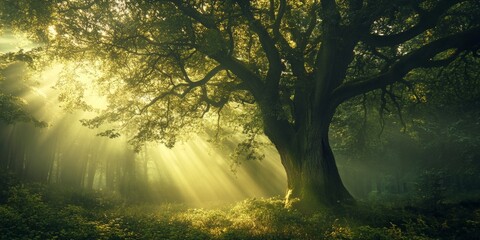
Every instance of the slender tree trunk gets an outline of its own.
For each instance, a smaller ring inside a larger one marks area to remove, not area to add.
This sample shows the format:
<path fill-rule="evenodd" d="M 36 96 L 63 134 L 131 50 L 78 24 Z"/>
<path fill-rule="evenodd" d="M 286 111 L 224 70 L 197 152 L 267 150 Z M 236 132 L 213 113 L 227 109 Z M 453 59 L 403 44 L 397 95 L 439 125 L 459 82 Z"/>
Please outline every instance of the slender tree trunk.
<path fill-rule="evenodd" d="M 105 165 L 105 188 L 110 191 L 116 191 L 115 186 L 115 180 L 116 166 L 113 161 L 112 159 L 107 159 Z"/>
<path fill-rule="evenodd" d="M 92 190 L 93 188 L 94 181 L 97 168 L 97 162 L 98 164 L 97 153 L 95 152 L 89 156 L 88 161 L 87 174 L 86 181 L 86 186 L 85 186 L 88 190 Z"/>

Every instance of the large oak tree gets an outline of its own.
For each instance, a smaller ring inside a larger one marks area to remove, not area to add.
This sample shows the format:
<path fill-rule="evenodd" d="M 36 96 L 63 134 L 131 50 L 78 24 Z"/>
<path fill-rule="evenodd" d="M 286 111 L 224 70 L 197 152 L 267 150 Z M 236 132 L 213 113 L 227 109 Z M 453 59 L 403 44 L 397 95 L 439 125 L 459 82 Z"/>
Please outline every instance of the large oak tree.
<path fill-rule="evenodd" d="M 96 127 L 109 122 L 117 122 L 133 130 L 132 143 L 137 144 L 147 141 L 158 141 L 172 146 L 180 135 L 201 126 L 201 120 L 216 117 L 219 121 L 237 124 L 251 137 L 257 135 L 258 125 L 277 149 L 288 178 L 287 202 L 298 197 L 305 206 L 321 206 L 353 201 L 340 178 L 329 142 L 329 128 L 337 107 L 346 101 L 372 91 L 381 91 L 384 98 L 388 97 L 395 101 L 395 94 L 389 86 L 396 85 L 413 88 L 415 71 L 420 68 L 431 68 L 435 71 L 458 58 L 477 56 L 480 45 L 480 2 L 473 0 L 308 0 L 298 1 L 276 0 L 251 1 L 243 0 L 144 0 L 32 1 L 27 0 L 15 1 L 5 0 L 1 17 L 6 26 L 29 32 L 44 43 L 43 50 L 55 59 L 102 69 L 95 82 L 109 101 L 109 106 L 95 118 L 84 122 L 87 126 Z M 73 78 L 61 80 L 58 86 L 69 93 L 61 95 L 62 101 L 88 108 L 82 97 L 82 83 Z M 118 133 L 112 129 L 103 133 L 114 136 Z M 244 145 L 248 146 L 256 143 L 250 138 Z"/>

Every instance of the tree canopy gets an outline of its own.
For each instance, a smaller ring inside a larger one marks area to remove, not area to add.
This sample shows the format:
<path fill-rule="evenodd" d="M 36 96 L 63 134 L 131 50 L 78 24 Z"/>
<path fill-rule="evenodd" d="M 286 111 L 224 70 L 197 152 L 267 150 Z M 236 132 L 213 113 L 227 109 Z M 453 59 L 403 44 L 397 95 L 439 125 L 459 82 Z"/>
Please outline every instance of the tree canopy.
<path fill-rule="evenodd" d="M 100 111 L 97 117 L 83 121 L 84 125 L 94 128 L 110 123 L 120 123 L 118 127 L 108 129 L 101 134 L 115 138 L 122 128 L 132 134 L 131 143 L 138 146 L 147 141 L 157 141 L 171 147 L 185 133 L 194 132 L 208 122 L 220 126 L 227 123 L 245 133 L 248 140 L 242 144 L 247 149 L 256 143 L 254 136 L 263 132 L 277 148 L 287 172 L 289 188 L 294 197 L 307 198 L 314 202 L 335 203 L 350 198 L 338 175 L 328 140 L 328 130 L 337 107 L 346 101 L 373 91 L 379 91 L 381 102 L 386 103 L 388 98 L 394 106 L 398 106 L 396 89 L 403 88 L 410 89 L 411 98 L 419 101 L 415 85 L 430 74 L 439 72 L 453 62 L 463 61 L 466 70 L 461 73 L 453 71 L 444 75 L 457 79 L 477 78 L 480 41 L 480 2 L 472 0 L 418 0 L 414 1 L 354 0 L 291 1 L 281 0 L 260 1 L 232 0 L 227 1 L 205 0 L 178 1 L 172 0 L 145 0 L 139 1 L 117 0 L 64 1 L 58 0 L 32 1 L 28 0 L 5 0 L 0 10 L 2 26 L 31 33 L 31 37 L 43 42 L 44 62 L 69 62 L 75 65 L 70 76 L 59 81 L 57 87 L 65 92 L 59 96 L 66 106 L 92 109 L 84 97 L 85 83 L 75 75 L 75 71 L 96 71 L 95 87 L 107 98 L 108 106 Z M 447 77 L 438 77 L 440 82 Z"/>

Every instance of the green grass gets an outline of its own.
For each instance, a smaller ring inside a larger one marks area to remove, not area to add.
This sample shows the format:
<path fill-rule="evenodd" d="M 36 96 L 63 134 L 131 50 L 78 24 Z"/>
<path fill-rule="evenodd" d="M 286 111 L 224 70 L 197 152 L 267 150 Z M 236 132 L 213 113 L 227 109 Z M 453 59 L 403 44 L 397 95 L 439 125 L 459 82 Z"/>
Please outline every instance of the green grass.
<path fill-rule="evenodd" d="M 113 195 L 95 192 L 80 192 L 52 186 L 15 184 L 7 187 L 2 187 L 2 197 L 0 201 L 0 239 L 7 239 L 366 239 L 480 239 L 480 205 L 476 202 L 439 205 L 434 208 L 422 207 L 394 207 L 387 205 L 360 203 L 357 206 L 343 209 L 305 214 L 292 209 L 283 208 L 283 200 L 278 198 L 260 199 L 248 199 L 238 203 L 209 209 L 199 208 L 189 208 L 180 204 L 162 204 L 158 205 L 146 204 L 125 205 L 121 200 Z"/>

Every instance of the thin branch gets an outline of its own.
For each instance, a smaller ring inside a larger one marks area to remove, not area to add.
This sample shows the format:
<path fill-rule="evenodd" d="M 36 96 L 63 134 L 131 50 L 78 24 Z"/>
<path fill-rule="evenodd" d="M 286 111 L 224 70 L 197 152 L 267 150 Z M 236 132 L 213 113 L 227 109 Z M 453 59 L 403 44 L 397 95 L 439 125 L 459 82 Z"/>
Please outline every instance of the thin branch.
<path fill-rule="evenodd" d="M 202 87 L 202 95 L 201 100 L 207 103 L 208 104 L 213 106 L 217 108 L 221 108 L 222 107 L 228 102 L 229 98 L 228 96 L 224 97 L 223 97 L 218 101 L 216 101 L 208 97 L 207 89 L 204 87 Z"/>
<path fill-rule="evenodd" d="M 404 79 L 400 79 L 399 82 L 400 83 L 406 86 L 408 90 L 412 91 L 411 92 L 414 96 L 416 100 L 416 104 L 421 103 L 421 102 L 420 98 L 421 99 L 416 90 L 413 84 L 410 82 Z"/>
<path fill-rule="evenodd" d="M 275 20 L 273 26 L 274 29 L 279 29 L 283 18 L 284 17 L 287 5 L 286 0 L 280 0 L 280 4 L 277 16 L 278 17 L 274 18 Z"/>
<path fill-rule="evenodd" d="M 453 0 L 451 1 L 444 1 L 428 12 L 418 9 L 416 10 L 420 15 L 420 19 L 418 23 L 414 26 L 402 32 L 395 34 L 383 36 L 376 35 L 370 34 L 365 36 L 362 40 L 367 44 L 379 47 L 392 46 L 400 44 L 405 42 L 417 36 L 427 30 L 435 27 L 440 18 L 454 5 L 464 0 Z"/>
<path fill-rule="evenodd" d="M 158 102 L 160 100 L 170 95 L 174 95 L 182 98 L 186 96 L 190 91 L 197 87 L 202 86 L 204 86 L 211 79 L 220 71 L 223 70 L 223 67 L 219 65 L 214 68 L 207 73 L 204 78 L 201 79 L 197 81 L 193 81 L 189 80 L 188 84 L 179 84 L 175 85 L 168 91 L 162 93 L 154 98 L 140 110 L 140 113 L 142 113 L 151 106 Z M 180 94 L 176 93 L 176 90 L 181 87 L 188 87 Z M 211 104 L 215 106 L 216 103 L 212 102 L 208 103 Z"/>
<path fill-rule="evenodd" d="M 233 57 L 234 51 L 235 42 L 232 29 L 232 25 L 231 23 L 232 19 L 230 18 L 229 17 L 227 24 L 226 31 L 228 35 L 229 39 L 228 40 L 228 55 Z"/>
<path fill-rule="evenodd" d="M 384 130 L 386 120 L 385 122 L 385 119 L 384 114 L 385 110 L 388 111 L 387 106 L 386 108 L 387 102 L 387 100 L 385 96 L 386 94 L 386 89 L 384 88 L 382 88 L 381 99 L 381 103 L 379 113 L 380 127 L 381 125 L 380 133 L 379 131 L 378 137 L 380 137 Z"/>
<path fill-rule="evenodd" d="M 208 16 L 202 14 L 192 7 L 182 2 L 184 1 L 168 0 L 170 2 L 174 4 L 179 10 L 196 21 L 200 23 L 205 27 L 209 29 L 218 29 L 213 19 L 212 19 Z"/>
<path fill-rule="evenodd" d="M 196 86 L 204 85 L 211 79 L 219 72 L 222 70 L 224 70 L 224 68 L 222 65 L 218 65 L 210 71 L 201 79 L 196 81 L 192 81 L 191 85 Z"/>
<path fill-rule="evenodd" d="M 261 22 L 255 19 L 251 10 L 250 2 L 247 0 L 238 0 L 236 1 L 241 8 L 244 16 L 248 21 L 253 32 L 255 32 L 259 38 L 262 47 L 266 55 L 268 60 L 269 66 L 266 78 L 266 91 L 270 93 L 268 94 L 275 99 L 278 94 L 278 88 L 280 77 L 282 70 L 282 65 L 280 55 L 274 40 L 270 35 L 266 29 L 261 23 Z M 281 14 L 276 18 L 281 20 Z"/>
<path fill-rule="evenodd" d="M 302 39 L 298 47 L 301 51 L 302 52 L 304 52 L 306 48 L 308 41 L 310 38 L 314 30 L 317 25 L 317 11 L 321 5 L 314 3 L 309 12 L 310 21 L 306 30 L 302 37 Z"/>
<path fill-rule="evenodd" d="M 393 85 L 390 85 L 390 90 L 388 90 L 384 89 L 384 90 L 388 95 L 392 101 L 396 109 L 401 123 L 403 127 L 403 131 L 406 131 L 407 126 L 406 125 L 403 116 L 401 109 L 402 111 L 400 104 L 397 99 L 398 99 L 396 95 L 394 94 L 393 89 Z"/>
<path fill-rule="evenodd" d="M 275 0 L 269 0 L 269 15 L 272 20 L 275 19 Z"/>

